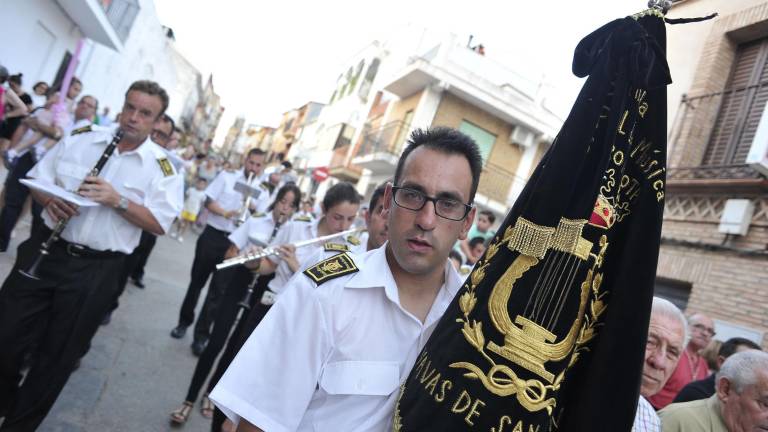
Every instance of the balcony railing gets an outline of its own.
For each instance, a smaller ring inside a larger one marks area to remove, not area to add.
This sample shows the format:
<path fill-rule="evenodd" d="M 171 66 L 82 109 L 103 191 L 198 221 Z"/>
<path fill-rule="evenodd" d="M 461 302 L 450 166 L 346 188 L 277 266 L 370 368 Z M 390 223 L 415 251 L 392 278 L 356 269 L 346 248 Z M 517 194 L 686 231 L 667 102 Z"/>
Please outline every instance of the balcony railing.
<path fill-rule="evenodd" d="M 355 156 L 366 156 L 378 153 L 386 153 L 398 157 L 408 136 L 410 128 L 410 124 L 399 121 L 388 123 L 377 129 L 372 130 L 364 134 L 361 140 L 361 145 Z"/>
<path fill-rule="evenodd" d="M 756 171 L 746 164 L 739 164 L 737 165 L 705 166 L 685 167 L 677 167 L 668 169 L 668 180 L 758 180 L 762 178 L 761 174 Z"/>
<path fill-rule="evenodd" d="M 488 162 L 482 170 L 477 192 L 487 197 L 500 203 L 505 204 L 514 178 L 514 174 L 498 165 Z"/>

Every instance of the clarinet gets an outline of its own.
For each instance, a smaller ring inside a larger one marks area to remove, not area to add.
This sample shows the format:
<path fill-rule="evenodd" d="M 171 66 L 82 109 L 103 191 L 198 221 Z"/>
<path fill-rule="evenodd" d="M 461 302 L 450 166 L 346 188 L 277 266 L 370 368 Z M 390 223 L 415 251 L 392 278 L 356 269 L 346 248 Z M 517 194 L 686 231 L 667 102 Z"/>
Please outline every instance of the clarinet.
<path fill-rule="evenodd" d="M 244 296 L 242 300 L 237 305 L 244 310 L 250 310 L 250 305 L 252 296 L 254 292 L 256 284 L 260 275 L 256 271 L 252 271 L 252 279 Z M 268 243 L 272 242 L 281 226 L 284 222 L 285 217 L 281 215 L 275 225 L 269 239 Z"/>
<path fill-rule="evenodd" d="M 54 242 L 58 240 L 61 234 L 66 227 L 69 219 L 60 219 L 56 224 L 48 238 L 42 243 L 37 257 L 30 267 L 26 270 L 18 269 L 21 274 L 31 279 L 40 280 L 40 276 L 37 275 L 38 268 L 46 256 L 50 255 L 50 250 Z M 112 141 L 107 146 L 96 164 L 89 173 L 88 176 L 98 176 L 113 153 L 117 145 L 123 137 L 123 131 L 118 129 L 113 137 Z M 85 183 L 84 179 L 79 188 Z"/>

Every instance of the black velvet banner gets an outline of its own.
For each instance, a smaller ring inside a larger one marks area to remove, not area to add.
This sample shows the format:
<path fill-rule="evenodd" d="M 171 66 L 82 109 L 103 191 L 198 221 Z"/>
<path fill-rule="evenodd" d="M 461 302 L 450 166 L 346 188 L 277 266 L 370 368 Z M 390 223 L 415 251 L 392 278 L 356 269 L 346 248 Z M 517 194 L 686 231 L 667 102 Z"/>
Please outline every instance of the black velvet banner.
<path fill-rule="evenodd" d="M 630 431 L 636 407 L 659 248 L 665 186 L 666 142 L 666 85 L 671 82 L 665 56 L 665 29 L 661 13 L 651 12 L 613 21 L 583 39 L 576 48 L 572 71 L 579 77 L 589 76 L 565 123 L 491 243 L 431 336 L 403 387 L 395 414 L 394 431 L 449 431 L 470 430 L 494 432 L 597 431 Z"/>

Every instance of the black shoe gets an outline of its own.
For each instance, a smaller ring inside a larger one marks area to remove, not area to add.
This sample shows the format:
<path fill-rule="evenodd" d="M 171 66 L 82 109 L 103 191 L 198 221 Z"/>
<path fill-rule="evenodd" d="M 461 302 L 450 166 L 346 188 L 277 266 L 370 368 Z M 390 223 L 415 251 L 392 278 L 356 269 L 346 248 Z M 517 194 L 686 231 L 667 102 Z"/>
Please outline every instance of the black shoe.
<path fill-rule="evenodd" d="M 188 327 L 183 325 L 179 325 L 173 329 L 170 334 L 172 338 L 180 339 L 184 337 L 186 333 L 187 328 Z"/>
<path fill-rule="evenodd" d="M 103 326 L 104 326 L 108 325 L 111 321 L 112 311 L 109 312 L 108 311 L 102 319 L 101 324 Z"/>
<path fill-rule="evenodd" d="M 145 288 L 145 284 L 143 282 L 143 278 L 139 277 L 140 278 L 133 278 L 133 284 L 138 287 L 138 288 L 143 289 Z"/>
<path fill-rule="evenodd" d="M 194 342 L 191 346 L 192 352 L 195 356 L 199 357 L 205 349 L 207 345 L 208 341 L 204 339 L 202 340 L 198 340 Z"/>

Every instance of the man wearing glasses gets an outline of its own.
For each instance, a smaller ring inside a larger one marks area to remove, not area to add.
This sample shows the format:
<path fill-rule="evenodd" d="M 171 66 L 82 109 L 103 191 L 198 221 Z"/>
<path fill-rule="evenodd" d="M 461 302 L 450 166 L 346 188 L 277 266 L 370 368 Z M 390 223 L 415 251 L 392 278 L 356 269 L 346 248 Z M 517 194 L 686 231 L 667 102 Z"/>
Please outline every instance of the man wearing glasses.
<path fill-rule="evenodd" d="M 239 431 L 390 430 L 399 387 L 408 375 L 418 354 L 463 281 L 448 260 L 449 253 L 457 239 L 463 239 L 471 226 L 476 210 L 472 204 L 481 172 L 481 160 L 477 146 L 471 139 L 452 129 L 415 130 L 398 162 L 393 183 L 386 186 L 383 200 L 390 240 L 383 247 L 361 254 L 342 253 L 312 266 L 292 279 L 282 296 L 254 331 L 209 397 L 238 425 Z"/>
<path fill-rule="evenodd" d="M 706 361 L 699 353 L 709 344 L 716 333 L 712 319 L 701 313 L 695 313 L 688 320 L 690 339 L 679 361 L 675 370 L 663 388 L 655 395 L 648 399 L 652 406 L 659 411 L 671 403 L 682 388 L 691 382 L 706 378 L 710 373 Z"/>

